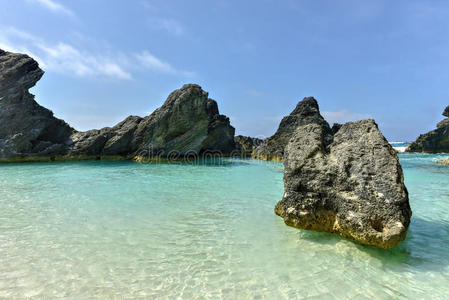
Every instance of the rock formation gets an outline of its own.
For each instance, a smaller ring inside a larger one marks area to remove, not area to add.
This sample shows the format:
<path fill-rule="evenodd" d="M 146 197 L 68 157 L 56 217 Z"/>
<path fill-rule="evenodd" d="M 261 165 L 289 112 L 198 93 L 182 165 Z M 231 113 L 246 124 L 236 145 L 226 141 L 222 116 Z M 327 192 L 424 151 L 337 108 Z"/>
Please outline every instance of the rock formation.
<path fill-rule="evenodd" d="M 230 154 L 234 148 L 234 135 L 235 129 L 230 125 L 229 118 L 219 114 L 216 101 L 209 98 L 207 93 L 202 90 L 200 86 L 193 84 L 188 84 L 170 94 L 164 104 L 149 116 L 142 118 L 135 116 L 129 117 L 114 127 L 75 133 L 72 137 L 74 143 L 69 152 L 70 156 L 86 155 L 121 156 L 131 156 L 140 160 L 169 157 L 175 159 L 187 156 L 195 157 L 209 151 L 225 155 Z"/>
<path fill-rule="evenodd" d="M 333 136 L 327 125 L 312 123 L 297 127 L 285 149 L 284 194 L 283 198 L 275 207 L 275 213 L 282 217 L 287 225 L 303 229 L 335 233 L 362 243 L 388 249 L 396 245 L 405 238 L 412 214 L 408 200 L 408 193 L 404 184 L 402 170 L 395 151 L 383 136 L 374 120 L 369 119 L 356 122 L 349 122 L 340 127 Z"/>
<path fill-rule="evenodd" d="M 74 130 L 63 121 L 54 117 L 52 112 L 36 103 L 33 95 L 28 92 L 45 73 L 38 67 L 38 63 L 28 56 L 10 53 L 0 50 L 0 159 L 30 156 L 51 156 L 64 154 L 71 135 Z"/>
<path fill-rule="evenodd" d="M 189 84 L 171 93 L 163 105 L 150 115 L 144 118 L 131 116 L 113 127 L 79 133 L 61 120 L 54 117 L 52 112 L 36 103 L 33 96 L 28 91 L 44 74 L 36 61 L 26 55 L 10 53 L 0 50 L 0 161 L 16 161 L 68 159 L 98 159 L 106 157 L 150 159 L 154 157 L 165 157 L 180 158 L 187 156 L 194 157 L 209 151 L 225 155 L 230 153 L 235 149 L 234 130 L 226 116 L 219 114 L 217 103 L 209 97 L 198 85 Z"/>
<path fill-rule="evenodd" d="M 163 105 L 147 118 L 143 119 L 137 128 L 135 134 L 136 143 L 140 145 L 138 150 L 141 155 L 147 155 L 146 150 L 156 154 L 162 153 L 163 156 L 171 152 L 178 153 L 183 156 L 191 153 L 200 154 L 206 151 L 218 151 L 224 154 L 229 154 L 235 148 L 234 139 L 235 130 L 230 124 L 229 119 L 223 115 L 219 115 L 218 108 L 216 101 L 208 98 L 208 93 L 204 92 L 200 86 L 193 84 L 183 85 L 182 88 L 171 93 Z"/>
<path fill-rule="evenodd" d="M 420 135 L 415 142 L 409 145 L 405 152 L 414 152 L 437 153 L 449 153 L 449 106 L 444 109 L 443 116 L 448 117 L 437 124 L 437 129 L 425 134 Z"/>
<path fill-rule="evenodd" d="M 235 154 L 241 157 L 250 158 L 252 154 L 256 147 L 263 143 L 263 139 L 254 138 L 246 136 L 239 135 L 234 138 L 236 148 L 235 149 L 234 154 Z"/>
<path fill-rule="evenodd" d="M 317 101 L 312 97 L 307 97 L 298 103 L 295 109 L 291 113 L 291 114 L 283 118 L 275 134 L 267 139 L 254 150 L 252 154 L 253 158 L 268 160 L 282 161 L 284 156 L 284 149 L 296 128 L 303 125 L 310 124 L 317 124 L 323 126 L 327 132 L 332 132 L 328 124 L 320 114 Z"/>

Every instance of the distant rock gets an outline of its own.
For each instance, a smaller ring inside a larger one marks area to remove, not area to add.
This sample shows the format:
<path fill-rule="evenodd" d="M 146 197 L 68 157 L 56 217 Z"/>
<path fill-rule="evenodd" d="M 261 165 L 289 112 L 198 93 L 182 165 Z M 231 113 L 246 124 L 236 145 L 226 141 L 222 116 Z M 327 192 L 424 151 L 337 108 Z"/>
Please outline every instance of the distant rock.
<path fill-rule="evenodd" d="M 250 158 L 252 153 L 256 147 L 260 145 L 263 141 L 262 139 L 255 138 L 239 135 L 234 138 L 235 143 L 236 147 L 235 154 L 242 157 L 249 158 Z"/>
<path fill-rule="evenodd" d="M 415 142 L 411 143 L 406 150 L 406 152 L 413 152 L 436 153 L 449 153 L 449 118 L 447 118 L 437 124 L 437 129 L 436 129 L 425 134 L 420 135 Z M 449 117 L 449 106 L 445 108 L 442 116 Z"/>
<path fill-rule="evenodd" d="M 19 160 L 26 157 L 41 157 L 45 156 L 50 158 L 56 155 L 62 155 L 66 152 L 67 146 L 70 142 L 70 136 L 74 131 L 70 126 L 63 121 L 54 117 L 52 112 L 36 103 L 33 95 L 28 92 L 45 73 L 39 68 L 38 63 L 27 55 L 10 53 L 0 50 L 0 161 L 8 159 L 12 159 Z"/>
<path fill-rule="evenodd" d="M 295 129 L 289 142 L 285 149 L 284 194 L 283 199 L 275 206 L 275 212 L 282 217 L 287 225 L 303 229 L 335 233 L 362 243 L 386 249 L 392 248 L 405 238 L 412 213 L 409 204 L 408 193 L 404 183 L 402 170 L 395 151 L 383 136 L 373 119 L 345 123 L 333 136 L 327 125 L 312 123 L 299 126 Z"/>
<path fill-rule="evenodd" d="M 52 112 L 36 103 L 33 96 L 28 91 L 44 74 L 36 61 L 26 55 L 10 53 L 0 50 L 0 161 L 52 160 L 57 159 L 100 159 L 106 157 L 113 157 L 125 159 L 137 158 L 141 160 L 163 157 L 180 158 L 187 156 L 192 158 L 207 152 L 222 155 L 230 154 L 235 148 L 234 135 L 235 131 L 227 117 L 219 114 L 217 103 L 198 85 L 188 84 L 170 94 L 164 104 L 149 116 L 145 117 L 130 116 L 112 128 L 106 128 L 79 133 L 63 121 L 54 117 Z"/>
<path fill-rule="evenodd" d="M 268 160 L 282 161 L 284 156 L 284 149 L 296 128 L 303 125 L 310 124 L 317 124 L 323 126 L 327 132 L 331 132 L 329 125 L 319 113 L 319 107 L 317 101 L 312 97 L 307 97 L 298 103 L 295 109 L 291 113 L 291 114 L 283 118 L 276 133 L 272 136 L 268 138 L 253 151 L 253 158 Z"/>

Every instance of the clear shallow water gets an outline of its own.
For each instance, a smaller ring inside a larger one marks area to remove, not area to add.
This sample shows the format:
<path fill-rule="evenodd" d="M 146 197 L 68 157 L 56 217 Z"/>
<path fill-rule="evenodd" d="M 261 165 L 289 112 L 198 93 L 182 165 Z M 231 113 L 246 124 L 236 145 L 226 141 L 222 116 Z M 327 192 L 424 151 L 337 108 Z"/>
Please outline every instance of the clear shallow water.
<path fill-rule="evenodd" d="M 281 218 L 274 215 L 273 207 L 283 194 L 282 165 L 252 160 L 227 160 L 222 165 L 140 164 L 128 162 L 96 162 L 0 165 L 0 298 L 107 298 L 182 298 L 241 299 L 256 298 L 277 299 L 281 298 L 368 299 L 448 299 L 449 292 L 449 168 L 435 165 L 435 160 L 448 156 L 400 154 L 414 214 L 407 240 L 395 249 L 387 251 L 359 245 L 331 234 L 304 231 L 285 226 Z"/>

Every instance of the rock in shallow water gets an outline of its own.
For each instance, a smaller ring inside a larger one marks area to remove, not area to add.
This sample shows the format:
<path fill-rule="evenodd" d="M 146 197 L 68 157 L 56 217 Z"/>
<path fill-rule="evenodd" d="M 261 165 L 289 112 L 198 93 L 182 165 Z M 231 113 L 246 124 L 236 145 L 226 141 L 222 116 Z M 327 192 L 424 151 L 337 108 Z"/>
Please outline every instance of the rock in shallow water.
<path fill-rule="evenodd" d="M 412 213 L 409 204 L 407 189 L 404 184 L 403 174 L 396 153 L 380 132 L 373 119 L 344 124 L 333 136 L 328 127 L 313 123 L 297 127 L 285 149 L 284 194 L 283 199 L 275 206 L 275 212 L 282 217 L 287 225 L 304 229 L 335 233 L 362 243 L 386 249 L 392 248 L 405 238 Z"/>

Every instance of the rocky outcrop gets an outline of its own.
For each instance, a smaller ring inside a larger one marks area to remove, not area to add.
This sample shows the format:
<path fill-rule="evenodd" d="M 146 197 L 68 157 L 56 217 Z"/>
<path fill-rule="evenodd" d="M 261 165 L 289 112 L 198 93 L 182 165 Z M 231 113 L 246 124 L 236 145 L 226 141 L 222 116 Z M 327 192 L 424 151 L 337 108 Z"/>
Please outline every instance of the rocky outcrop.
<path fill-rule="evenodd" d="M 0 50 L 0 160 L 11 159 L 20 159 L 26 157 L 40 157 L 45 156 L 50 157 L 56 155 L 63 155 L 66 151 L 67 146 L 70 141 L 70 136 L 74 130 L 63 121 L 54 117 L 51 111 L 37 104 L 33 95 L 28 92 L 45 73 L 38 67 L 38 63 L 26 55 L 16 54 L 11 53 Z"/>
<path fill-rule="evenodd" d="M 34 86 L 44 73 L 39 67 L 37 62 L 26 55 L 10 53 L 0 50 L 0 161 L 15 161 L 69 159 L 99 159 L 107 157 L 136 158 L 140 160 L 164 157 L 181 158 L 186 156 L 194 157 L 210 151 L 222 155 L 230 154 L 235 148 L 234 135 L 235 131 L 227 117 L 219 114 L 217 102 L 209 98 L 199 85 L 189 84 L 171 93 L 163 105 L 149 116 L 145 117 L 130 116 L 112 128 L 106 128 L 84 132 L 77 132 L 63 121 L 54 117 L 51 111 L 37 104 L 28 89 Z"/>
<path fill-rule="evenodd" d="M 388 249 L 396 245 L 405 238 L 412 213 L 409 204 L 407 191 L 404 182 L 402 170 L 395 151 L 383 136 L 373 119 L 351 122 L 342 125 L 333 136 L 326 125 L 314 123 L 298 126 L 294 131 L 290 140 L 285 149 L 284 194 L 283 199 L 275 206 L 275 212 L 282 217 L 287 225 L 303 229 L 335 233 L 362 243 Z"/>
<path fill-rule="evenodd" d="M 275 134 L 267 139 L 253 151 L 252 156 L 254 158 L 268 160 L 282 161 L 284 156 L 284 149 L 296 128 L 303 125 L 310 124 L 317 124 L 324 127 L 327 132 L 331 132 L 329 125 L 319 113 L 319 107 L 317 101 L 312 97 L 307 97 L 298 103 L 295 109 L 291 113 L 291 114 L 283 118 Z"/>
<path fill-rule="evenodd" d="M 207 93 L 202 90 L 200 86 L 193 84 L 188 84 L 170 94 L 165 103 L 152 114 L 142 120 L 136 129 L 134 136 L 135 143 L 139 145 L 138 150 L 139 156 L 160 156 L 164 157 L 169 156 L 176 156 L 197 155 L 208 151 L 215 152 L 225 155 L 230 153 L 235 149 L 234 136 L 235 130 L 230 124 L 229 119 L 225 116 L 219 114 L 217 102 L 209 98 Z"/>
<path fill-rule="evenodd" d="M 409 145 L 405 152 L 413 152 L 436 153 L 449 153 L 449 106 L 443 111 L 443 116 L 448 117 L 437 124 L 437 129 L 427 133 L 419 136 L 416 141 Z"/>
<path fill-rule="evenodd" d="M 238 156 L 246 158 L 250 158 L 253 152 L 259 145 L 263 143 L 263 139 L 254 138 L 246 136 L 239 135 L 234 138 L 235 144 L 236 146 L 234 154 L 238 155 Z"/>

